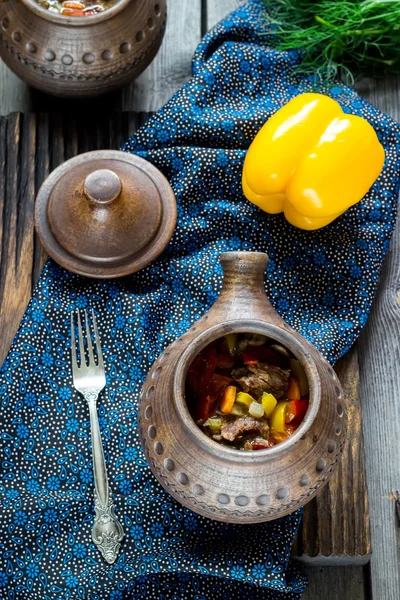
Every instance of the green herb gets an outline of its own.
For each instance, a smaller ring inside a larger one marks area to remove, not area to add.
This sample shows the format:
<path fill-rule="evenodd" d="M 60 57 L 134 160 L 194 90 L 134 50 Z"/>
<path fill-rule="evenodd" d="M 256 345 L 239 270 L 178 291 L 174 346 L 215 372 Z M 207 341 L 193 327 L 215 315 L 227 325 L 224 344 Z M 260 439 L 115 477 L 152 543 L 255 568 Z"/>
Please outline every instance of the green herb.
<path fill-rule="evenodd" d="M 376 75 L 386 72 L 400 73 L 400 0 L 263 0 L 267 10 L 265 19 L 271 27 L 269 34 L 273 34 L 268 42 L 279 50 L 300 50 L 302 54 L 301 71 L 307 73 L 314 73 L 324 81 L 328 81 L 340 74 L 339 68 L 348 74 L 353 83 L 356 73 Z"/>

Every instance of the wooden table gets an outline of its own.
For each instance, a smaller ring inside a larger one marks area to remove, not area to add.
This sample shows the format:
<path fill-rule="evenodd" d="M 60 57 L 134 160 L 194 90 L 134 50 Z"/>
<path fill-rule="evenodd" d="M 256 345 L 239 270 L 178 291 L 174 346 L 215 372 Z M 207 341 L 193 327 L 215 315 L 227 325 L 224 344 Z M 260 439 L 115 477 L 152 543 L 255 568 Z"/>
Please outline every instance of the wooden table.
<path fill-rule="evenodd" d="M 399 354 L 399 254 L 399 231 L 398 227 L 382 274 L 379 292 L 368 324 L 356 347 L 338 367 L 349 396 L 354 426 L 361 423 L 359 396 L 362 402 L 373 551 L 371 562 L 363 566 L 349 566 L 346 557 L 360 555 L 358 563 L 369 561 L 369 551 L 368 508 L 364 494 L 364 455 L 359 436 L 349 444 L 339 475 L 307 509 L 296 553 L 304 560 L 311 556 L 313 565 L 332 564 L 332 557 L 340 555 L 339 566 L 310 569 L 310 584 L 304 599 L 359 600 L 372 596 L 374 600 L 396 600 L 400 598 L 399 531 L 396 527 L 393 492 L 400 487 L 400 410 L 396 392 L 400 387 L 400 372 L 397 365 Z M 10 159 L 17 160 L 18 154 L 27 168 L 19 175 L 11 170 L 5 173 L 15 202 L 5 202 L 1 210 L 0 257 L 0 363 L 4 356 L 31 294 L 32 286 L 40 271 L 45 256 L 33 235 L 32 210 L 36 187 L 46 174 L 66 158 L 88 149 L 99 147 L 117 147 L 147 116 L 146 112 L 156 111 L 190 76 L 191 55 L 204 32 L 240 4 L 240 0 L 168 0 L 169 17 L 164 43 L 155 61 L 139 79 L 129 87 L 106 98 L 81 104 L 72 101 L 52 99 L 29 89 L 1 63 L 0 68 L 0 115 L 20 110 L 26 115 L 14 115 L 1 121 L 0 127 L 7 127 L 7 135 L 17 140 Z M 382 81 L 378 84 L 365 80 L 358 86 L 360 92 L 383 110 L 399 119 L 398 96 L 400 80 Z M 84 119 L 84 133 L 79 135 L 79 113 L 94 112 L 90 122 Z M 60 116 L 29 114 L 45 111 L 59 112 Z M 145 111 L 138 115 L 131 112 L 117 113 L 113 111 Z M 358 371 L 360 375 L 360 394 L 358 394 Z M 334 534 L 338 529 L 343 533 L 339 537 Z M 28 201 L 20 206 L 21 198 Z"/>

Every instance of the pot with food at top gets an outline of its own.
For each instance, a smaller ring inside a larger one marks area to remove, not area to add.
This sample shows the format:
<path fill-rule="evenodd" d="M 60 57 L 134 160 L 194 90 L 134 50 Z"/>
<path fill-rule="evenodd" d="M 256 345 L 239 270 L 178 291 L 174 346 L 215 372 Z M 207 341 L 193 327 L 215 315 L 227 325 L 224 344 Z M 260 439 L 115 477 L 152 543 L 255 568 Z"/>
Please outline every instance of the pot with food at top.
<path fill-rule="evenodd" d="M 85 97 L 99 95 L 127 84 L 140 74 L 150 63 L 158 51 L 164 34 L 166 18 L 166 0 L 4 0 L 0 4 L 0 56 L 15 73 L 30 85 L 50 94 L 67 97 Z"/>
<path fill-rule="evenodd" d="M 337 464 L 345 442 L 347 417 L 342 388 L 332 368 L 315 347 L 286 324 L 269 303 L 264 290 L 264 273 L 268 258 L 264 253 L 230 252 L 220 256 L 224 272 L 224 284 L 220 297 L 211 309 L 185 334 L 166 349 L 150 370 L 142 391 L 139 415 L 139 429 L 143 448 L 153 473 L 168 492 L 185 506 L 207 517 L 233 523 L 253 523 L 274 519 L 287 514 L 307 503 L 329 479 Z"/>

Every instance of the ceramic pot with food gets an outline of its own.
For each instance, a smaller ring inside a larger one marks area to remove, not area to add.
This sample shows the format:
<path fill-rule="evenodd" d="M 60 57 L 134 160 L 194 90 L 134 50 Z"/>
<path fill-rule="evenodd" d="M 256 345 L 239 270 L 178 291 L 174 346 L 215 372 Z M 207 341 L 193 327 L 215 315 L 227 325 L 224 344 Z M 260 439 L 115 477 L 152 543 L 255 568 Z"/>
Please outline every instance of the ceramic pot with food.
<path fill-rule="evenodd" d="M 165 0 L 56 0 L 4 0 L 0 4 L 0 56 L 15 73 L 30 85 L 50 94 L 67 97 L 82 97 L 93 96 L 107 92 L 127 84 L 140 74 L 150 63 L 158 51 L 164 34 L 166 19 L 166 4 Z"/>
<path fill-rule="evenodd" d="M 222 254 L 221 261 L 224 271 L 224 283 L 220 297 L 211 309 L 185 334 L 166 348 L 150 370 L 142 391 L 139 415 L 139 429 L 143 448 L 153 473 L 166 490 L 181 503 L 197 513 L 217 520 L 235 523 L 252 523 L 270 520 L 286 515 L 308 502 L 328 480 L 336 467 L 345 443 L 347 418 L 342 388 L 333 369 L 314 346 L 285 323 L 269 303 L 264 290 L 264 274 L 268 259 L 267 254 L 251 252 L 230 252 Z"/>

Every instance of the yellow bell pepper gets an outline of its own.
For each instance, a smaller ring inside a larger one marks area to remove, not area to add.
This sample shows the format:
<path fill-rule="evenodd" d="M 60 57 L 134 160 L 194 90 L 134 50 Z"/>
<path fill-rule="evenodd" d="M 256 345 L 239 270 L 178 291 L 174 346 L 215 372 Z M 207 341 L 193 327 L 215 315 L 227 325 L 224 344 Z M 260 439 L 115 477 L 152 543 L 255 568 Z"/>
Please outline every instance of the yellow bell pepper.
<path fill-rule="evenodd" d="M 269 424 L 272 430 L 272 433 L 285 433 L 286 429 L 285 430 L 286 425 L 285 420 L 286 416 L 287 402 L 285 401 L 280 401 L 275 408 L 269 420 Z"/>
<path fill-rule="evenodd" d="M 245 159 L 242 176 L 242 187 L 246 198 L 267 212 L 273 214 L 284 212 L 286 219 L 293 225 L 302 229 L 313 230 L 325 226 L 363 198 L 381 171 L 385 160 L 385 153 L 372 126 L 364 119 L 358 116 L 345 114 L 335 100 L 322 94 L 306 93 L 295 97 L 279 110 L 263 125 L 250 146 Z"/>

